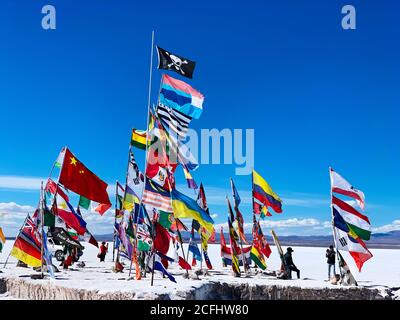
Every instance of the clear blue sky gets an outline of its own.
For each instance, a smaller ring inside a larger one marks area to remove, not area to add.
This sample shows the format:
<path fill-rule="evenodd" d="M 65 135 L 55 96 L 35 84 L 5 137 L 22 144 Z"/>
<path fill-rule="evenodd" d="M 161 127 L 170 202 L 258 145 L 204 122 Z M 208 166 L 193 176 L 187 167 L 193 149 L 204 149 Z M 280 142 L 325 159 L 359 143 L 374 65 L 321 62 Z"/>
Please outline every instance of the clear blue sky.
<path fill-rule="evenodd" d="M 330 230 L 322 224 L 330 219 L 328 166 L 331 166 L 366 194 L 367 212 L 374 227 L 386 226 L 382 231 L 395 228 L 400 218 L 399 173 L 398 166 L 400 158 L 398 129 L 400 68 L 399 29 L 398 13 L 400 8 L 398 1 L 350 1 L 357 9 L 357 30 L 341 29 L 341 9 L 348 1 L 195 1 L 153 1 L 149 4 L 133 1 L 27 1 L 3 0 L 0 6 L 0 103 L 1 109 L 0 142 L 0 213 L 19 211 L 18 207 L 9 209 L 8 202 L 35 207 L 39 192 L 32 187 L 16 186 L 15 182 L 28 177 L 39 178 L 46 177 L 62 146 L 67 145 L 89 167 L 107 182 L 123 181 L 131 128 L 145 129 L 150 41 L 151 29 L 156 31 L 156 44 L 198 62 L 191 84 L 205 95 L 204 111 L 200 119 L 192 122 L 192 128 L 255 128 L 255 168 L 284 200 L 283 213 L 268 219 L 282 225 L 282 234 L 327 234 Z M 251 176 L 234 176 L 234 165 L 204 165 L 192 174 L 198 183 L 203 182 L 211 200 L 211 211 L 218 215 L 215 222 L 224 223 L 226 216 L 225 195 L 229 189 L 229 177 L 233 177 L 243 198 L 249 199 Z M 57 12 L 57 30 L 47 32 L 41 28 L 41 7 L 47 3 L 55 5 Z M 97 218 L 95 228 L 99 233 L 112 231 L 109 219 L 102 221 Z M 155 69 L 152 99 L 156 99 L 161 72 Z M 241 205 L 246 221 L 252 221 L 249 202 Z M 14 230 L 17 224 L 12 225 L 8 216 L 9 230 Z M 137 150 L 137 158 L 143 160 L 144 154 Z M 179 171 L 179 184 L 186 183 Z"/>

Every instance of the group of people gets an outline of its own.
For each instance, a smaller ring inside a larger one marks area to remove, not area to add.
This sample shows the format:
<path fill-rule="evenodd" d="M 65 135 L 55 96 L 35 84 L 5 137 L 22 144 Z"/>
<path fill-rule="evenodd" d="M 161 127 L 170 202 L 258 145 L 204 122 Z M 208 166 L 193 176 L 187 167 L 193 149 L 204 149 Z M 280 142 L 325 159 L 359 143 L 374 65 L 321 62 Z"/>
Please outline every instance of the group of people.
<path fill-rule="evenodd" d="M 292 272 L 296 272 L 298 280 L 300 277 L 300 271 L 294 263 L 293 261 L 292 254 L 295 251 L 291 247 L 287 247 L 287 252 L 283 255 L 283 259 L 281 269 L 281 278 L 286 279 L 292 279 Z M 336 253 L 332 244 L 330 247 L 326 251 L 326 255 L 328 267 L 328 281 L 332 280 L 331 279 L 331 272 L 333 268 L 333 277 L 336 277 L 335 259 Z"/>

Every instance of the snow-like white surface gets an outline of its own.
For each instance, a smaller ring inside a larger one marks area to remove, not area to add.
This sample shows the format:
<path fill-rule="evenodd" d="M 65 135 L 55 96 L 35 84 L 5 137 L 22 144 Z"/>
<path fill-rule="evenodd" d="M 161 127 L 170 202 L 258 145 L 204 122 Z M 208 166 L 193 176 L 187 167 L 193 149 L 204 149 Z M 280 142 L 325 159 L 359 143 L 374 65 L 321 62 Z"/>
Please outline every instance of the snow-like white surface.
<path fill-rule="evenodd" d="M 169 272 L 175 276 L 177 284 L 171 282 L 166 278 L 162 278 L 161 274 L 156 273 L 153 287 L 150 286 L 150 275 L 140 281 L 132 280 L 128 281 L 129 263 L 125 261 L 126 268 L 123 273 L 115 273 L 111 271 L 113 264 L 111 251 L 107 254 L 105 262 L 101 263 L 97 257 L 98 248 L 86 243 L 84 253 L 80 260 L 85 262 L 86 266 L 80 269 L 75 265 L 68 270 L 64 270 L 60 267 L 60 272 L 56 274 L 56 280 L 31 280 L 28 275 L 37 273 L 30 268 L 24 268 L 16 267 L 16 259 L 10 257 L 8 264 L 3 270 L 4 263 L 14 242 L 8 240 L 0 256 L 0 277 L 23 277 L 23 279 L 37 283 L 51 281 L 58 285 L 73 288 L 83 288 L 89 290 L 97 290 L 101 293 L 118 291 L 139 293 L 138 298 L 143 294 L 150 293 L 158 294 L 163 293 L 175 293 L 179 291 L 201 286 L 205 281 L 217 281 L 235 283 L 246 283 L 262 285 L 277 285 L 307 287 L 327 287 L 338 288 L 325 281 L 327 277 L 327 267 L 325 255 L 326 248 L 316 247 L 294 247 L 293 260 L 301 272 L 301 279 L 285 280 L 280 280 L 270 276 L 258 274 L 250 277 L 234 278 L 230 272 L 230 268 L 222 267 L 219 244 L 210 244 L 209 249 L 209 256 L 215 270 L 209 271 L 209 276 L 200 276 L 202 280 L 188 280 L 183 277 L 185 271 L 175 264 L 170 265 Z M 361 273 L 357 272 L 351 258 L 347 257 L 348 262 L 354 275 L 360 286 L 379 288 L 394 287 L 400 287 L 400 250 L 384 249 L 371 249 L 374 257 L 366 262 Z M 278 270 L 280 266 L 280 259 L 275 247 L 272 245 L 272 254 L 267 261 L 268 271 Z M 12 298 L 3 293 L 0 299 L 7 299 Z M 54 258 L 53 263 L 58 267 L 58 263 Z M 201 268 L 199 262 L 195 269 Z M 185 245 L 185 255 L 187 249 Z M 400 296 L 400 291 L 396 294 Z"/>

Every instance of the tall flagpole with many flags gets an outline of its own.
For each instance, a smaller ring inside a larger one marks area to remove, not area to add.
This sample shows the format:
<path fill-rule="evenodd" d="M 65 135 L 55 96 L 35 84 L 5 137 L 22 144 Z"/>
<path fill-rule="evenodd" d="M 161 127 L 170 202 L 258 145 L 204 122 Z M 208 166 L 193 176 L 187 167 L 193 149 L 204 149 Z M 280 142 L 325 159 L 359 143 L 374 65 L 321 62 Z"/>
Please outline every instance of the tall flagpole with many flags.
<path fill-rule="evenodd" d="M 368 249 L 364 241 L 370 239 L 371 231 L 371 225 L 368 217 L 356 209 L 355 205 L 348 201 L 344 201 L 338 198 L 336 194 L 352 198 L 355 203 L 363 210 L 365 205 L 365 197 L 363 192 L 355 188 L 345 179 L 331 168 L 329 167 L 331 184 L 331 199 L 332 221 L 333 234 L 337 252 L 341 250 L 349 252 L 350 255 L 354 260 L 360 272 L 363 265 L 367 260 L 371 259 L 373 255 Z M 339 260 L 339 268 L 342 267 L 340 258 Z"/>

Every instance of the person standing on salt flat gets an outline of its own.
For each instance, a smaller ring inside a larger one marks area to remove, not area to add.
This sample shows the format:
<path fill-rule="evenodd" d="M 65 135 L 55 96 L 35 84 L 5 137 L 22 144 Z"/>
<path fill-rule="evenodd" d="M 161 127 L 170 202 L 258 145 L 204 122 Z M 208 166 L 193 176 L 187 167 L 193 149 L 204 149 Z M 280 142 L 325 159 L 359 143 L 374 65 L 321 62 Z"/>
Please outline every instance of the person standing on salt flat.
<path fill-rule="evenodd" d="M 108 242 L 107 244 L 103 241 L 100 247 L 100 253 L 99 251 L 98 257 L 100 260 L 100 262 L 104 262 L 106 254 L 107 254 L 108 248 Z"/>
<path fill-rule="evenodd" d="M 297 278 L 300 279 L 300 271 L 295 265 L 292 258 L 292 252 L 294 252 L 294 251 L 290 246 L 289 248 L 288 246 L 287 251 L 284 256 L 285 263 L 288 269 L 288 273 L 287 277 L 288 279 L 292 279 L 291 275 L 292 271 L 295 271 L 297 274 Z"/>
<path fill-rule="evenodd" d="M 333 245 L 329 245 L 331 246 L 326 250 L 326 255 L 328 267 L 328 281 L 330 281 L 331 277 L 331 270 L 333 267 L 333 274 L 334 278 L 336 276 L 335 263 L 336 260 L 335 259 L 336 253 L 334 249 Z"/>

